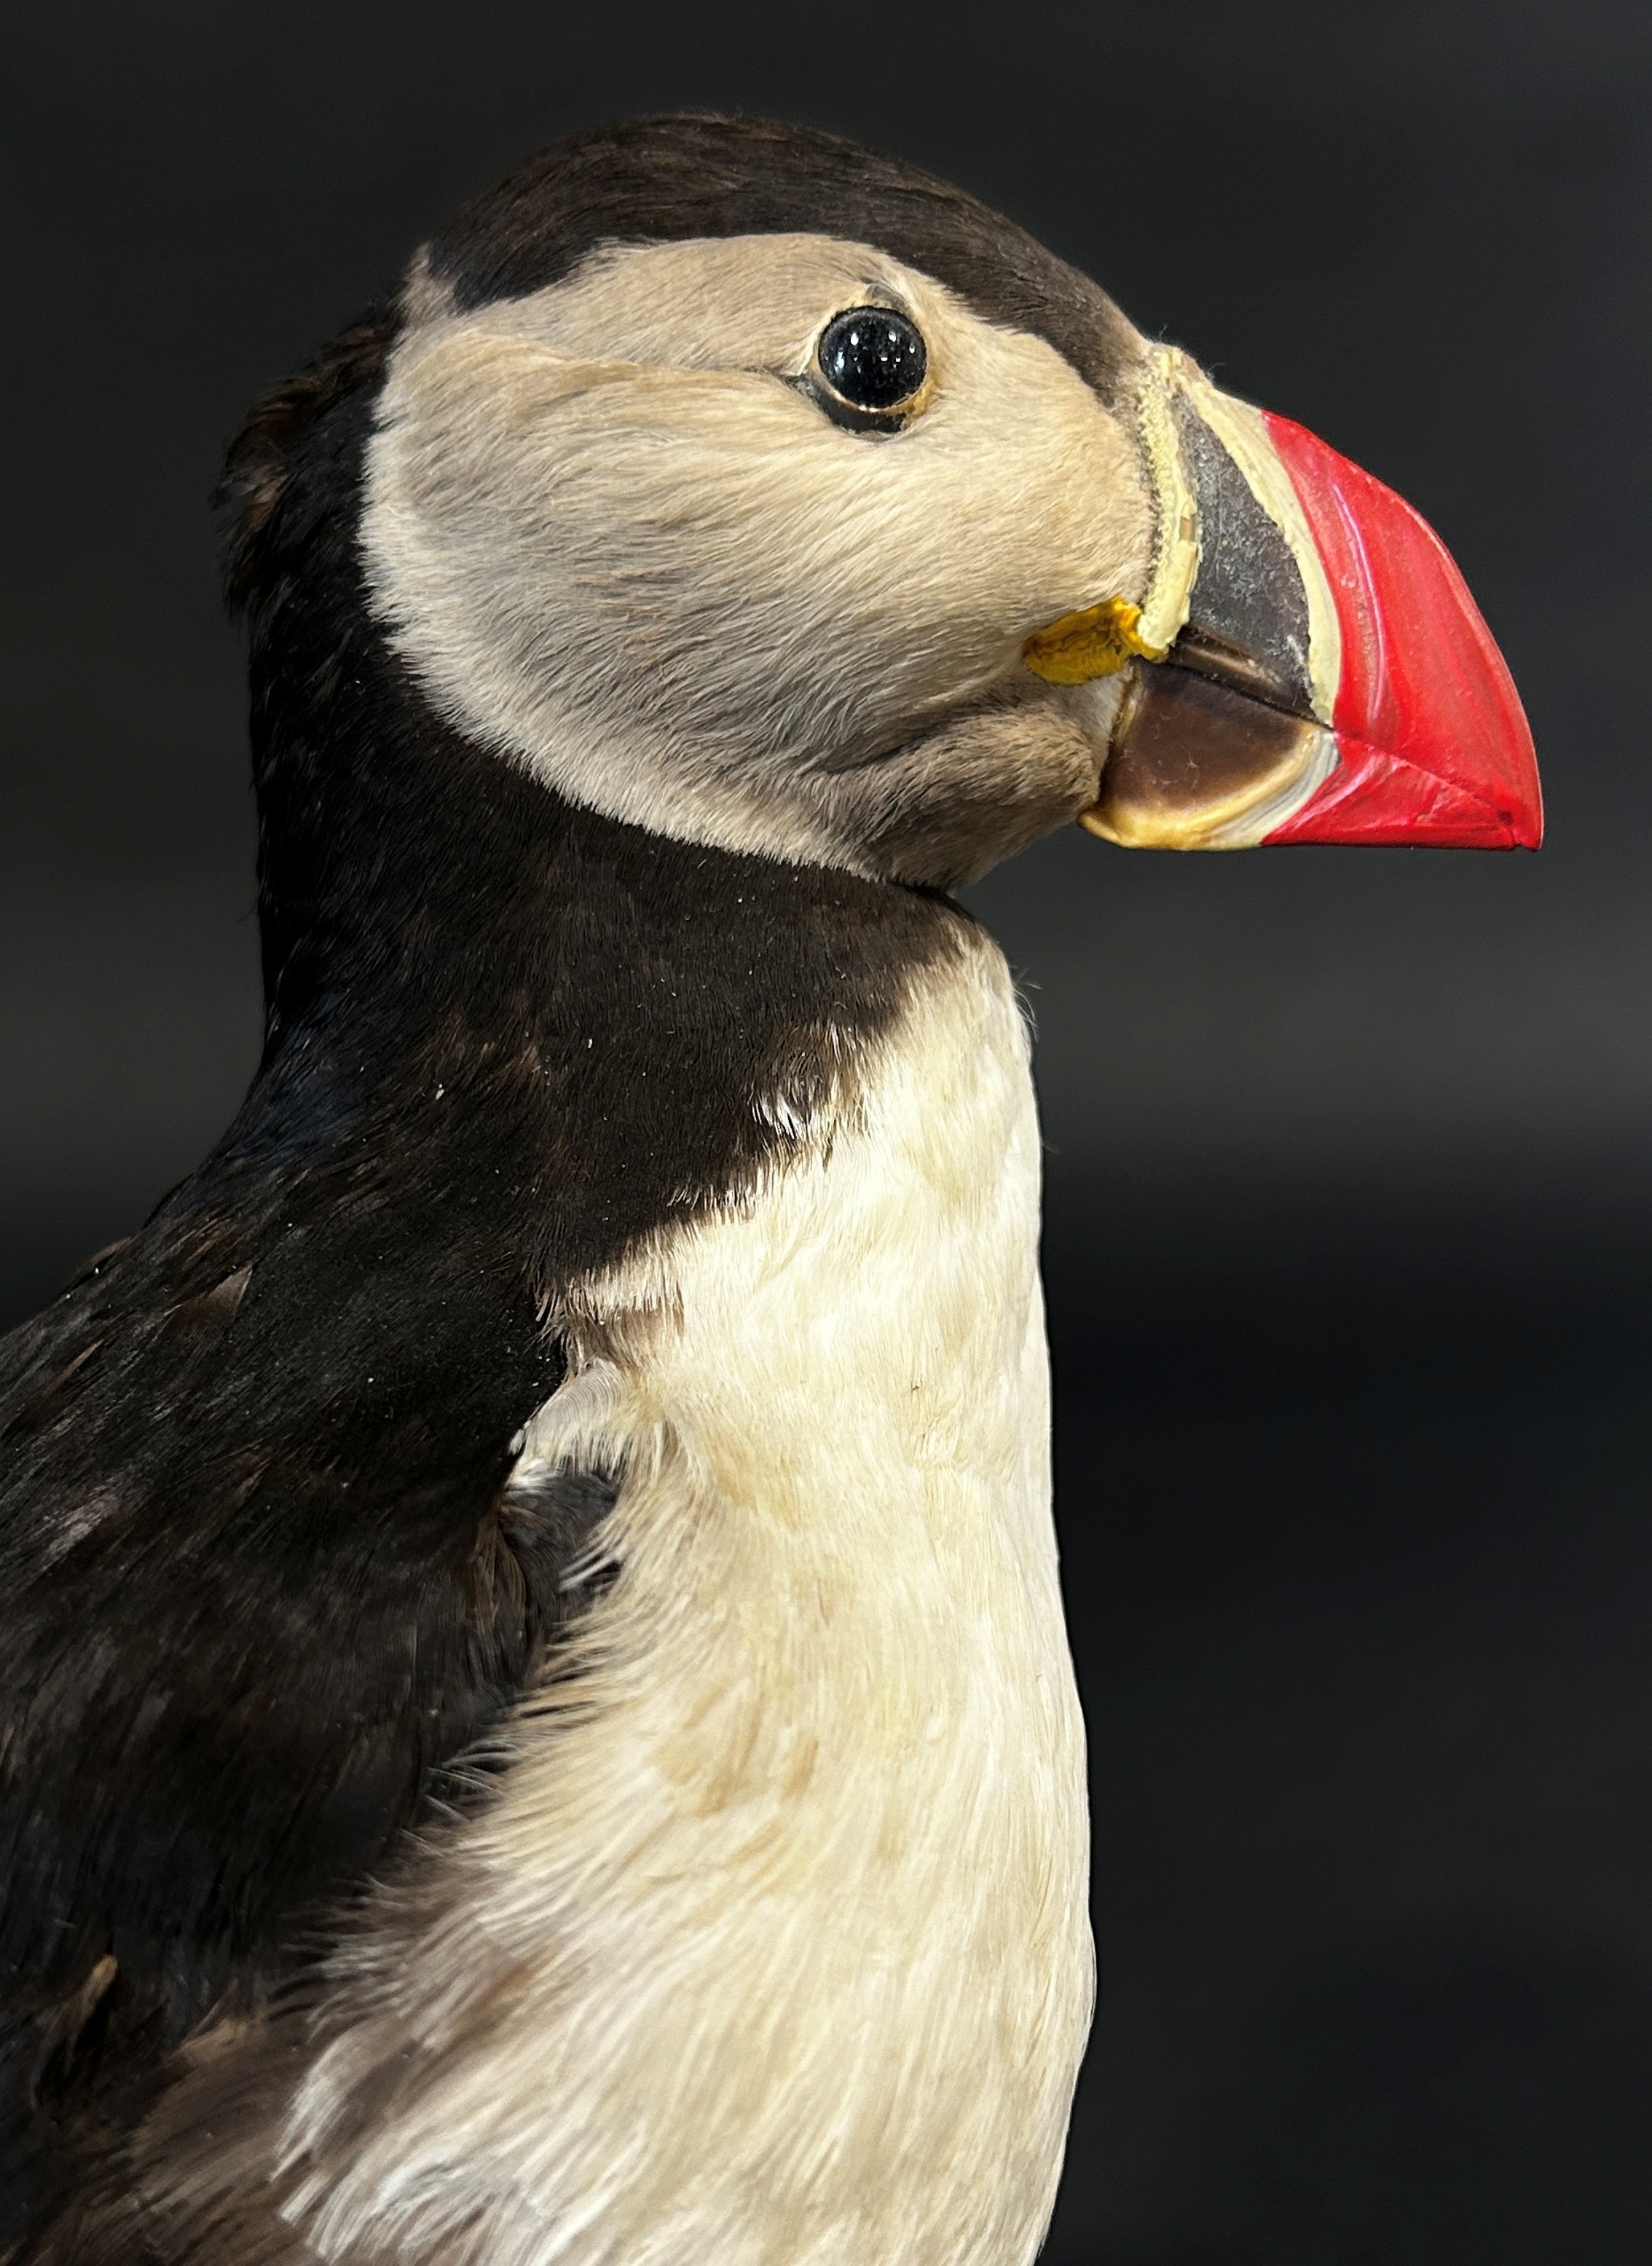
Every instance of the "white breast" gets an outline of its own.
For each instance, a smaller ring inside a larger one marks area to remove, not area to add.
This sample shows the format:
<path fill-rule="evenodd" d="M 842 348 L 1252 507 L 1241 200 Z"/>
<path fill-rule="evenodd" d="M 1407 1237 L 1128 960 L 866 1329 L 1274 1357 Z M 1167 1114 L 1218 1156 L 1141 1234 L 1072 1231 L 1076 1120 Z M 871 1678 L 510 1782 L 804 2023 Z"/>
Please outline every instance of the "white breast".
<path fill-rule="evenodd" d="M 321 2255 L 551 2266 L 1021 2266 L 1047 2222 L 1092 1996 L 1082 1733 L 1063 1626 L 1049 1503 L 1047 1366 L 1035 1263 L 1040 1159 L 1024 1035 L 1000 956 L 984 939 L 920 998 L 865 1090 L 741 1208 L 686 1231 L 593 1292 L 579 1333 L 584 1367 L 535 1420 L 519 1480 L 574 1454 L 623 1455 L 628 1477 L 607 1537 L 622 1568 L 561 1673 L 519 1717 L 498 1791 L 340 1975 L 329 2046 L 296 2102 L 284 2154 L 299 2182 L 286 2211 Z"/>

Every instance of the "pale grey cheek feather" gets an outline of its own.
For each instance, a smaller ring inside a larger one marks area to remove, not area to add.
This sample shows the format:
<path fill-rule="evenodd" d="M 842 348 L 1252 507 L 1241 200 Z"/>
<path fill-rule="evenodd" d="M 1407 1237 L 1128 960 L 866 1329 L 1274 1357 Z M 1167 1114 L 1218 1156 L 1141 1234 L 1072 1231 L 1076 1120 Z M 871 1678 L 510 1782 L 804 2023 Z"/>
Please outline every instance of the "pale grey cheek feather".
<path fill-rule="evenodd" d="M 1098 798 L 1099 749 L 1107 747 L 1125 683 L 1122 674 L 1077 688 L 1043 687 L 1026 671 L 1025 683 L 868 769 L 855 784 L 859 805 L 859 836 L 870 870 L 898 881 L 959 888 L 1078 815 Z M 945 778 L 945 797 L 933 793 L 933 781 Z"/>
<path fill-rule="evenodd" d="M 340 1959 L 315 2034 L 325 2043 L 291 2102 L 276 2154 L 284 2219 L 310 2257 L 430 2266 L 1021 2266 L 1034 2255 L 1051 2204 L 1092 1996 L 1083 1734 L 1062 1620 L 1049 1497 L 1047 1368 L 1035 1262 L 1040 1154 L 1023 1030 L 1001 958 L 986 941 L 919 998 L 866 1092 L 748 1203 L 591 1288 L 575 1323 L 577 1372 L 529 1429 L 522 1473 L 567 1459 L 622 1458 L 629 1476 L 605 1541 L 623 1567 L 556 1680 L 509 1727 L 498 1790 Z"/>
<path fill-rule="evenodd" d="M 544 293 L 461 315 L 416 277 L 369 454 L 362 540 L 375 608 L 438 705 L 468 733 L 530 766 L 573 799 L 662 833 L 945 883 L 982 869 L 1093 800 L 1106 742 L 1084 736 L 1082 710 L 1023 668 L 1024 637 L 1071 609 L 1146 588 L 1154 520 L 1137 439 L 1046 341 L 987 324 L 944 288 L 865 247 L 811 237 L 756 238 L 614 251 Z M 837 427 L 783 380 L 804 368 L 823 321 L 873 289 L 912 308 L 930 344 L 929 398 L 899 437 L 871 440 Z M 1003 766 L 996 800 L 983 793 L 989 724 L 1000 731 Z"/>

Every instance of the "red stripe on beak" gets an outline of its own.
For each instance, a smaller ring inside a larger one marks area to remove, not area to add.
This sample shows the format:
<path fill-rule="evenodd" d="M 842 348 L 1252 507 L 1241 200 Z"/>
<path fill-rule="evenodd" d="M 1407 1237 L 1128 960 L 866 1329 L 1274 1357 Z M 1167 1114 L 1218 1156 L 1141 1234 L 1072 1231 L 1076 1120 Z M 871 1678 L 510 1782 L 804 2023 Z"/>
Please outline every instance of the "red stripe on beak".
<path fill-rule="evenodd" d="M 1543 835 L 1542 806 L 1534 747 L 1524 711 L 1502 657 L 1452 559 L 1428 523 L 1397 494 L 1291 420 L 1266 413 L 1266 428 L 1296 491 L 1333 592 L 1341 634 L 1341 657 L 1333 721 L 1341 761 L 1301 808 L 1265 838 L 1270 843 L 1424 843 L 1438 846 L 1536 849 Z"/>

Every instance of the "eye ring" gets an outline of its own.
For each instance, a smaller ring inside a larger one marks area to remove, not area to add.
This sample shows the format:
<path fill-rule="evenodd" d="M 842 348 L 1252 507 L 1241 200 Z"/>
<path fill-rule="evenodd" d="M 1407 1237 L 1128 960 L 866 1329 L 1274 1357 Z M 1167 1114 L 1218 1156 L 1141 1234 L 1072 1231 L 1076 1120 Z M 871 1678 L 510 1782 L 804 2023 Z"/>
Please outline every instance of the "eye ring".
<path fill-rule="evenodd" d="M 826 397 L 822 406 L 849 413 L 843 420 L 886 430 L 907 413 L 924 386 L 928 370 L 928 350 L 922 333 L 909 316 L 888 306 L 861 305 L 841 311 L 825 326 L 815 344 L 815 369 Z"/>

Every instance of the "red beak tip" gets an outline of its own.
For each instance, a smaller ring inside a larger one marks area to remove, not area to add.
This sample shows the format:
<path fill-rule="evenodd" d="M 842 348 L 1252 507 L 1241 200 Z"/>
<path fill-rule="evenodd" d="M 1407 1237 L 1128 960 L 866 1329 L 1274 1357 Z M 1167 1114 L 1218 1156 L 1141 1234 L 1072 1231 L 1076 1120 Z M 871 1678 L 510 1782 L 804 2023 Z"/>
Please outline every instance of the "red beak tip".
<path fill-rule="evenodd" d="M 1543 833 L 1540 786 L 1530 727 L 1506 664 L 1458 568 L 1432 528 L 1395 493 L 1290 420 L 1268 415 L 1264 421 L 1295 489 L 1333 594 L 1342 647 L 1333 722 L 1340 758 L 1337 769 L 1297 815 L 1268 837 L 1274 841 L 1414 842 L 1443 846 L 1537 849 Z"/>
<path fill-rule="evenodd" d="M 1472 763 L 1455 766 L 1453 777 L 1406 760 L 1352 735 L 1339 733 L 1337 767 L 1299 810 L 1266 837 L 1270 845 L 1315 843 L 1368 846 L 1402 845 L 1504 851 L 1539 848 L 1543 834 L 1542 808 L 1532 766 L 1531 798 L 1485 791 Z"/>

